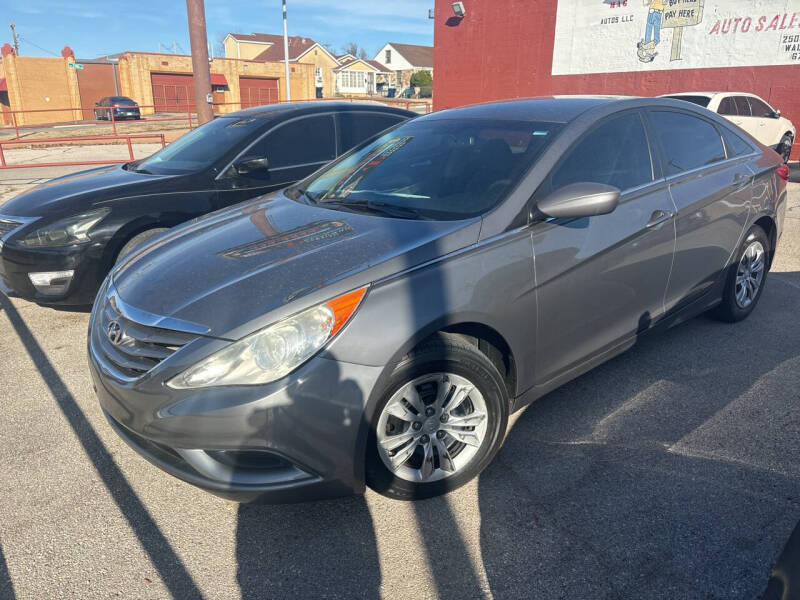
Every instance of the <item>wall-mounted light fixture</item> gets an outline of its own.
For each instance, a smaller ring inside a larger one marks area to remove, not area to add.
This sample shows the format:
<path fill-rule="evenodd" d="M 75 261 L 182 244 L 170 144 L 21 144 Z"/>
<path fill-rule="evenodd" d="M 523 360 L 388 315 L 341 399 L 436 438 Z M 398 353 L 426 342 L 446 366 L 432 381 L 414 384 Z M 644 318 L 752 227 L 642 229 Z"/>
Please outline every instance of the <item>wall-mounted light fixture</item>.
<path fill-rule="evenodd" d="M 465 17 L 465 9 L 462 1 L 457 1 L 452 3 L 452 9 L 456 17 L 461 18 Z"/>
<path fill-rule="evenodd" d="M 428 18 L 430 19 L 434 19 L 435 17 L 435 9 L 429 9 L 428 14 Z"/>

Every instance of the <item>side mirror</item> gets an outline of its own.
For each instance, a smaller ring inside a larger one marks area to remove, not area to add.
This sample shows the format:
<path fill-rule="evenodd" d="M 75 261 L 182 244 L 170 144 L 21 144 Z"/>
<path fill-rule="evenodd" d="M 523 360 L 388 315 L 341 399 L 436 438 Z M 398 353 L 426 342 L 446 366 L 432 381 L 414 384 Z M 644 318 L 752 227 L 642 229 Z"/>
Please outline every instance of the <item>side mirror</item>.
<path fill-rule="evenodd" d="M 537 206 L 538 210 L 546 216 L 554 218 L 580 218 L 608 214 L 614 211 L 618 205 L 621 192 L 618 188 L 600 183 L 574 183 L 566 186 L 554 192 L 539 202 Z"/>
<path fill-rule="evenodd" d="M 267 158 L 245 158 L 234 165 L 236 172 L 241 175 L 247 174 L 252 172 L 268 170 L 269 162 Z"/>
<path fill-rule="evenodd" d="M 781 118 L 781 111 L 777 109 L 776 109 L 773 114 L 773 118 L 777 119 Z"/>

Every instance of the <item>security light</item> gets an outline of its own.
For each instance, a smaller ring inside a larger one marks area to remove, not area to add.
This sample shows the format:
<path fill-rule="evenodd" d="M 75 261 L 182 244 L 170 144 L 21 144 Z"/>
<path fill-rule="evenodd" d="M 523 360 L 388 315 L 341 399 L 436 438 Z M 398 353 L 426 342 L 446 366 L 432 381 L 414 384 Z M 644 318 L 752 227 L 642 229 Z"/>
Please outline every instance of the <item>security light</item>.
<path fill-rule="evenodd" d="M 435 17 L 435 9 L 429 9 L 428 14 L 428 18 L 430 19 L 434 19 Z"/>
<path fill-rule="evenodd" d="M 465 15 L 465 11 L 463 3 L 464 2 L 458 1 L 452 3 L 452 8 L 454 13 L 456 17 L 463 18 Z"/>

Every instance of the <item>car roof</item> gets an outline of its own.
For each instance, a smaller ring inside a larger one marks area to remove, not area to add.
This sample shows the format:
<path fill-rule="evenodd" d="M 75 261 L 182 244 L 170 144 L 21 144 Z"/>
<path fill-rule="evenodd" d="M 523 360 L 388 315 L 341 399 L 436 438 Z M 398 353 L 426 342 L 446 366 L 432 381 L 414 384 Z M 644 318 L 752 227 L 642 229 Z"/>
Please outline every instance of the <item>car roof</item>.
<path fill-rule="evenodd" d="M 220 115 L 218 117 L 251 118 L 283 118 L 289 115 L 298 116 L 309 114 L 335 112 L 348 112 L 359 111 L 391 113 L 408 117 L 417 116 L 414 112 L 382 104 L 375 104 L 360 102 L 320 101 L 322 102 L 298 102 L 282 103 L 258 106 Z"/>
<path fill-rule="evenodd" d="M 629 100 L 633 98 L 629 96 L 590 96 L 559 96 L 537 97 L 489 102 L 442 110 L 420 118 L 428 119 L 451 118 L 499 119 L 504 120 L 537 121 L 567 123 L 590 109 L 624 100 Z"/>

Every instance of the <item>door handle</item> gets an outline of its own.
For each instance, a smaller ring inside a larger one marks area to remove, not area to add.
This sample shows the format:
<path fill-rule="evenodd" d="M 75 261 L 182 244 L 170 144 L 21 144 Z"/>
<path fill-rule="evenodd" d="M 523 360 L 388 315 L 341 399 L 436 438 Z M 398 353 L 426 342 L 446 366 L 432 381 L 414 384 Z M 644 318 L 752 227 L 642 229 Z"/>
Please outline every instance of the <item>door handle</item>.
<path fill-rule="evenodd" d="M 648 228 L 652 228 L 657 226 L 673 218 L 675 214 L 671 211 L 665 210 L 655 210 L 652 214 L 646 226 Z"/>

